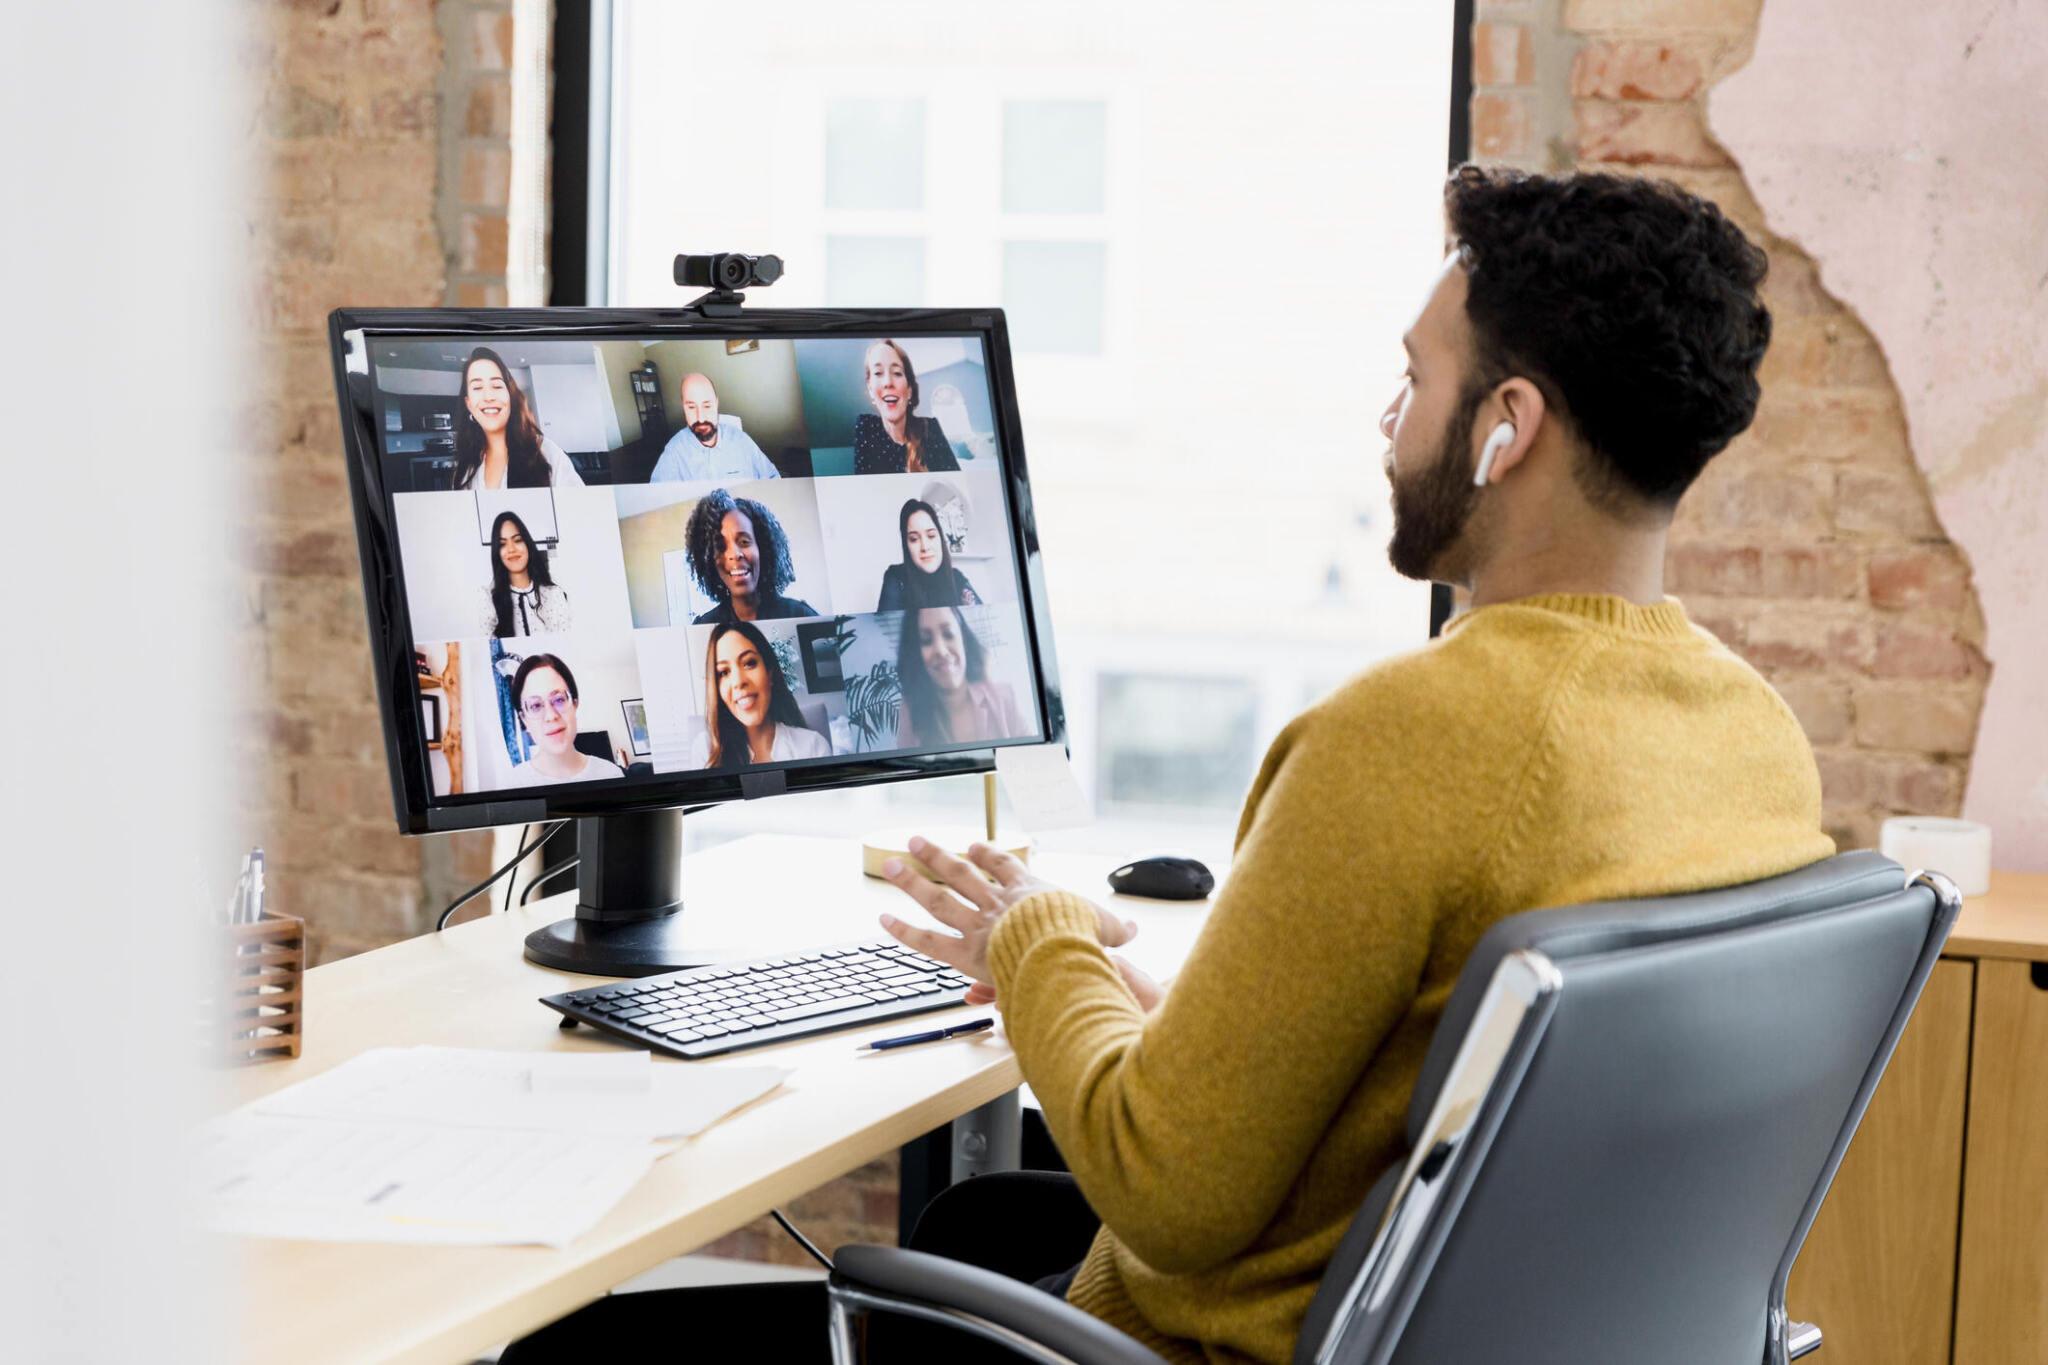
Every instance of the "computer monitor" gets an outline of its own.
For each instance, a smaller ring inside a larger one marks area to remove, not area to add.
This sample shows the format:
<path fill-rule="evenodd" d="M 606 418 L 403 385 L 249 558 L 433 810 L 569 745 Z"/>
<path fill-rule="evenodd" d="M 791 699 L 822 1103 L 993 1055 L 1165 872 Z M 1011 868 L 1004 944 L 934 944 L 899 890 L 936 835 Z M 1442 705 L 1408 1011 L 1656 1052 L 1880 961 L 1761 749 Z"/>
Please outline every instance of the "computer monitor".
<path fill-rule="evenodd" d="M 407 834 L 577 818 L 578 916 L 532 934 L 527 955 L 553 966 L 622 976 L 697 963 L 680 907 L 681 809 L 709 803 L 991 769 L 996 746 L 1063 743 L 1065 725 L 1002 311 L 999 310 L 340 310 L 329 321 L 396 818 Z"/>

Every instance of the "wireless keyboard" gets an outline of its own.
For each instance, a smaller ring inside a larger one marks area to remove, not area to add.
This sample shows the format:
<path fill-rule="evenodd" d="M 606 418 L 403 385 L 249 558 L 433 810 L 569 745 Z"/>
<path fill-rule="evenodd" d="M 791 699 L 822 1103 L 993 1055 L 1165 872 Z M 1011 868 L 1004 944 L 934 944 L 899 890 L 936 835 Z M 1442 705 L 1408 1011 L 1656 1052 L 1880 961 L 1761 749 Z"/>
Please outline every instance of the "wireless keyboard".
<path fill-rule="evenodd" d="M 586 1024 L 655 1050 L 687 1058 L 700 1058 L 962 1004 L 970 979 L 891 940 L 838 946 L 808 954 L 697 968 L 545 997 L 540 1002 L 574 1022 Z"/>

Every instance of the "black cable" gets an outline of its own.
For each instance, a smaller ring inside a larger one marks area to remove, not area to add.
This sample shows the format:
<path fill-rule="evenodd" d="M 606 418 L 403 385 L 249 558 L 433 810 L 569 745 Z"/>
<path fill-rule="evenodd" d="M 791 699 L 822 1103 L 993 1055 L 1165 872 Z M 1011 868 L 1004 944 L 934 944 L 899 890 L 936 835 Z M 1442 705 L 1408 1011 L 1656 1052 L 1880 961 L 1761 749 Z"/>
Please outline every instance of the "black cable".
<path fill-rule="evenodd" d="M 531 880 L 519 898 L 519 904 L 523 906 L 529 902 L 536 888 L 554 877 L 577 867 L 580 862 L 580 856 L 576 856 L 544 872 L 539 876 Z"/>
<path fill-rule="evenodd" d="M 791 1223 L 779 1209 L 771 1209 L 771 1214 L 777 1223 L 813 1257 L 829 1271 L 835 1270 L 832 1261 L 809 1239 Z"/>
<path fill-rule="evenodd" d="M 518 861 L 523 861 L 544 846 L 568 821 L 558 821 L 546 828 L 538 840 L 522 853 Z M 505 901 L 502 913 L 509 913 L 512 907 L 512 894 L 517 884 L 516 861 L 513 874 L 507 879 Z"/>
<path fill-rule="evenodd" d="M 459 908 L 477 895 L 486 891 L 550 838 L 569 822 L 565 819 L 556 821 L 547 826 L 536 842 L 528 846 L 522 846 L 512 859 L 500 867 L 486 879 L 462 894 L 445 907 L 437 919 L 436 933 L 445 929 L 452 914 Z"/>

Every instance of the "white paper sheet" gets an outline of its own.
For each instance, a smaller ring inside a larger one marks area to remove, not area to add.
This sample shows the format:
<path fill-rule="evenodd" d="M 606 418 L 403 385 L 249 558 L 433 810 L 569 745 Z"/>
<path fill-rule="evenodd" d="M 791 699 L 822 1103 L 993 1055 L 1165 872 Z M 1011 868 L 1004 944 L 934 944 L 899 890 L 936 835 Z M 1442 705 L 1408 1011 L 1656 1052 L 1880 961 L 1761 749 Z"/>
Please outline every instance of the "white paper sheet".
<path fill-rule="evenodd" d="M 565 1245 L 594 1225 L 649 1169 L 661 1149 L 644 1139 L 578 1136 L 542 1131 L 492 1131 L 417 1123 L 363 1122 L 275 1117 L 242 1110 L 206 1124 L 197 1137 L 192 1163 L 195 1199 L 205 1225 L 240 1235 L 328 1241 L 363 1241 L 455 1245 Z"/>
<path fill-rule="evenodd" d="M 1026 831 L 1035 832 L 1091 824 L 1094 814 L 1076 778 L 1064 748 L 1056 744 L 997 747 L 995 753 L 999 779 Z"/>
<path fill-rule="evenodd" d="M 694 1136 L 728 1113 L 776 1088 L 791 1073 L 786 1068 L 721 1066 L 652 1059 L 648 1053 L 532 1053 L 419 1046 L 370 1050 L 323 1074 L 255 1102 L 250 1109 L 269 1116 L 415 1122 L 458 1128 L 550 1132 L 573 1136 L 653 1139 Z"/>

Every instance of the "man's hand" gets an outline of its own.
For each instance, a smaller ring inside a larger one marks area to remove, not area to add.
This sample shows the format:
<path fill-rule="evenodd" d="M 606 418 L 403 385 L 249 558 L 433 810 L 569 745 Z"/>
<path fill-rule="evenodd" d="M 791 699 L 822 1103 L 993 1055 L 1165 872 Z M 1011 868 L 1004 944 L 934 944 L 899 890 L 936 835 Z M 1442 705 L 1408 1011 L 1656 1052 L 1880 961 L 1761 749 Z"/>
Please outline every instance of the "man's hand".
<path fill-rule="evenodd" d="M 977 998 L 976 987 L 970 987 L 969 1003 L 985 1003 L 995 998 L 987 958 L 988 937 L 1005 911 L 1033 894 L 1060 889 L 1032 875 L 1022 862 L 1005 851 L 980 843 L 972 844 L 964 861 L 922 838 L 913 838 L 909 849 L 940 881 L 927 880 L 901 859 L 889 859 L 883 866 L 885 877 L 955 934 L 920 928 L 884 914 L 880 923 L 898 941 L 956 969 L 988 990 Z M 1097 908 L 1097 935 L 1106 948 L 1120 946 L 1136 935 L 1136 924 Z"/>

